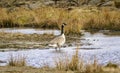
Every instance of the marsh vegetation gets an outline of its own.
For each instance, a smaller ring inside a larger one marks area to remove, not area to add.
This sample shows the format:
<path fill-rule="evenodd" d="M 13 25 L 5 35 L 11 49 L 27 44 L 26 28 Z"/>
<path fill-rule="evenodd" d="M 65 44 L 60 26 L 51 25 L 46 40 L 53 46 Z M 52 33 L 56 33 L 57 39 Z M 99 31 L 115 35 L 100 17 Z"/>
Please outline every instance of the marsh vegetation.
<path fill-rule="evenodd" d="M 101 7 L 103 8 L 91 7 L 75 8 L 71 10 L 70 10 L 63 8 L 45 7 L 41 8 L 40 8 L 32 10 L 28 10 L 23 8 L 19 8 L 14 11 L 10 12 L 8 12 L 6 8 L 0 8 L 0 15 L 1 13 L 0 20 L 0 26 L 1 28 L 10 27 L 31 27 L 36 28 L 53 29 L 60 29 L 60 24 L 64 22 L 68 24 L 65 31 L 66 31 L 66 34 L 74 34 L 74 33 L 78 34 L 80 33 L 80 29 L 84 29 L 89 30 L 87 29 L 94 30 L 120 30 L 120 15 L 120 11 L 115 9 L 111 10 L 111 8 L 107 8 Z"/>
<path fill-rule="evenodd" d="M 79 56 L 79 49 L 76 49 L 76 50 L 70 59 L 67 54 L 63 57 L 65 58 L 59 56 L 55 59 L 54 57 L 54 62 L 55 66 L 53 67 L 51 67 L 46 63 L 43 64 L 45 65 L 39 68 L 31 67 L 32 66 L 27 66 L 27 59 L 26 61 L 27 56 L 19 54 L 15 55 L 11 54 L 9 57 L 8 64 L 8 66 L 4 66 L 0 67 L 0 72 L 3 73 L 34 73 L 32 72 L 39 73 L 62 73 L 60 72 L 65 73 L 77 73 L 75 72 L 80 73 L 109 73 L 107 72 L 114 73 L 119 73 L 120 71 L 120 69 L 118 65 L 110 62 L 108 64 L 104 65 L 102 65 L 98 64 L 98 60 L 94 57 L 93 63 L 85 63 L 82 57 L 83 56 Z"/>
<path fill-rule="evenodd" d="M 47 0 L 49 1 L 43 0 L 34 0 L 36 1 L 28 0 L 5 0 L 7 1 L 0 0 L 0 73 L 120 73 L 120 18 L 120 1 L 118 0 Z M 60 34 L 61 24 L 66 22 L 67 26 L 65 28 L 66 42 L 62 47 L 60 52 L 56 52 L 53 48 L 49 48 L 48 45 L 49 41 Z"/>

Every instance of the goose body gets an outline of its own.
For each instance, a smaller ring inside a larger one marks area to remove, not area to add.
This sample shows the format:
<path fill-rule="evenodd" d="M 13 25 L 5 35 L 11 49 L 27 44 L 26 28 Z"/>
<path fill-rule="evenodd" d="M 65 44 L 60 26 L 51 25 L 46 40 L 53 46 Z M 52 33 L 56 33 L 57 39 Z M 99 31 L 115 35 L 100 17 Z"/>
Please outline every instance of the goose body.
<path fill-rule="evenodd" d="M 53 47 L 57 50 L 58 47 L 60 51 L 61 46 L 66 42 L 64 41 L 66 41 L 64 33 L 64 26 L 67 24 L 63 23 L 61 27 L 61 35 L 57 37 L 50 41 L 49 46 L 49 47 Z"/>
<path fill-rule="evenodd" d="M 51 47 L 55 47 L 62 46 L 65 42 L 65 35 L 63 34 L 55 38 L 51 41 L 50 42 L 49 46 Z"/>

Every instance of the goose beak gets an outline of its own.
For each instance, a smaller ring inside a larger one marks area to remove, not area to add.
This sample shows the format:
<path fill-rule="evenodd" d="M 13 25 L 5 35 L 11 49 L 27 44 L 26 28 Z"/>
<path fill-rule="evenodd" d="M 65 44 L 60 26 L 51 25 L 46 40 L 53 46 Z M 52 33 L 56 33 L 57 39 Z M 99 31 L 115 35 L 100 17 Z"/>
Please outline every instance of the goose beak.
<path fill-rule="evenodd" d="M 65 23 L 63 23 L 63 25 L 68 25 Z"/>

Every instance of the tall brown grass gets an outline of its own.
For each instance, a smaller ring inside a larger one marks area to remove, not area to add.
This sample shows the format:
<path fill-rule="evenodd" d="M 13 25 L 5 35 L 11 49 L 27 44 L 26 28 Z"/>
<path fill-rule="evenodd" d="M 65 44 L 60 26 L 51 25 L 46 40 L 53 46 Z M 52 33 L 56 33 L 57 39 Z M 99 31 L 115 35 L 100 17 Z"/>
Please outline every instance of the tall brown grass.
<path fill-rule="evenodd" d="M 77 49 L 75 53 L 70 60 L 70 58 L 68 58 L 67 54 L 64 59 L 60 57 L 57 58 L 57 60 L 55 60 L 56 69 L 61 70 L 74 70 L 72 71 L 79 70 L 82 66 L 83 68 L 83 64 L 81 59 L 80 61 L 78 55 L 78 51 Z"/>
<path fill-rule="evenodd" d="M 79 53 L 77 52 L 79 52 L 77 48 L 76 51 L 74 55 L 73 55 L 71 59 L 70 59 L 67 57 L 63 59 L 63 58 L 58 57 L 58 59 L 59 60 L 55 61 L 56 69 L 61 70 L 70 71 L 68 70 L 77 71 L 81 73 L 93 73 L 102 72 L 102 66 L 98 64 L 97 59 L 94 60 L 94 62 L 89 64 L 90 63 L 85 64 L 85 61 L 84 63 L 83 58 L 78 55 Z"/>
<path fill-rule="evenodd" d="M 114 68 L 118 68 L 119 66 L 118 65 L 111 62 L 110 62 L 104 67 Z"/>
<path fill-rule="evenodd" d="M 0 27 L 30 27 L 43 28 L 60 29 L 60 25 L 64 22 L 68 24 L 65 31 L 66 31 L 66 34 L 75 33 L 80 33 L 80 29 L 96 29 L 100 30 L 101 29 L 116 30 L 120 30 L 120 11 L 118 10 L 111 10 L 108 8 L 102 8 L 101 10 L 97 10 L 99 9 L 95 7 L 91 8 L 90 7 L 86 8 L 73 8 L 72 10 L 68 10 L 63 8 L 45 7 L 42 7 L 37 9 L 31 10 L 30 10 L 22 8 L 17 8 L 13 10 L 10 12 L 8 9 L 4 8 L 0 8 Z"/>
<path fill-rule="evenodd" d="M 105 8 L 102 9 L 102 10 L 96 13 L 91 13 L 86 20 L 87 20 L 84 24 L 83 28 L 86 29 L 98 29 L 105 30 L 103 29 L 108 30 L 120 30 L 120 28 L 117 27 L 120 27 L 120 22 L 119 18 L 120 20 L 120 15 L 119 11 L 111 11 Z"/>
<path fill-rule="evenodd" d="M 26 57 L 23 55 L 17 55 L 15 56 L 12 54 L 11 53 L 8 61 L 8 66 L 26 66 Z"/>
<path fill-rule="evenodd" d="M 94 61 L 92 64 L 87 64 L 85 68 L 86 68 L 85 71 L 85 73 L 96 73 L 104 71 L 102 70 L 102 66 L 98 64 L 97 60 L 95 58 Z"/>

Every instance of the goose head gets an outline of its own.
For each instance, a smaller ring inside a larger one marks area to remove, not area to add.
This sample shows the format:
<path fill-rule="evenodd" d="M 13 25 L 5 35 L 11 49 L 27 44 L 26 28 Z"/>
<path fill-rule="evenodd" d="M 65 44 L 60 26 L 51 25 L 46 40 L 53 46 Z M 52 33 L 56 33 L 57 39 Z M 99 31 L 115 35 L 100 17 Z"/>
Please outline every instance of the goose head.
<path fill-rule="evenodd" d="M 62 23 L 62 26 L 68 25 L 66 23 Z"/>

